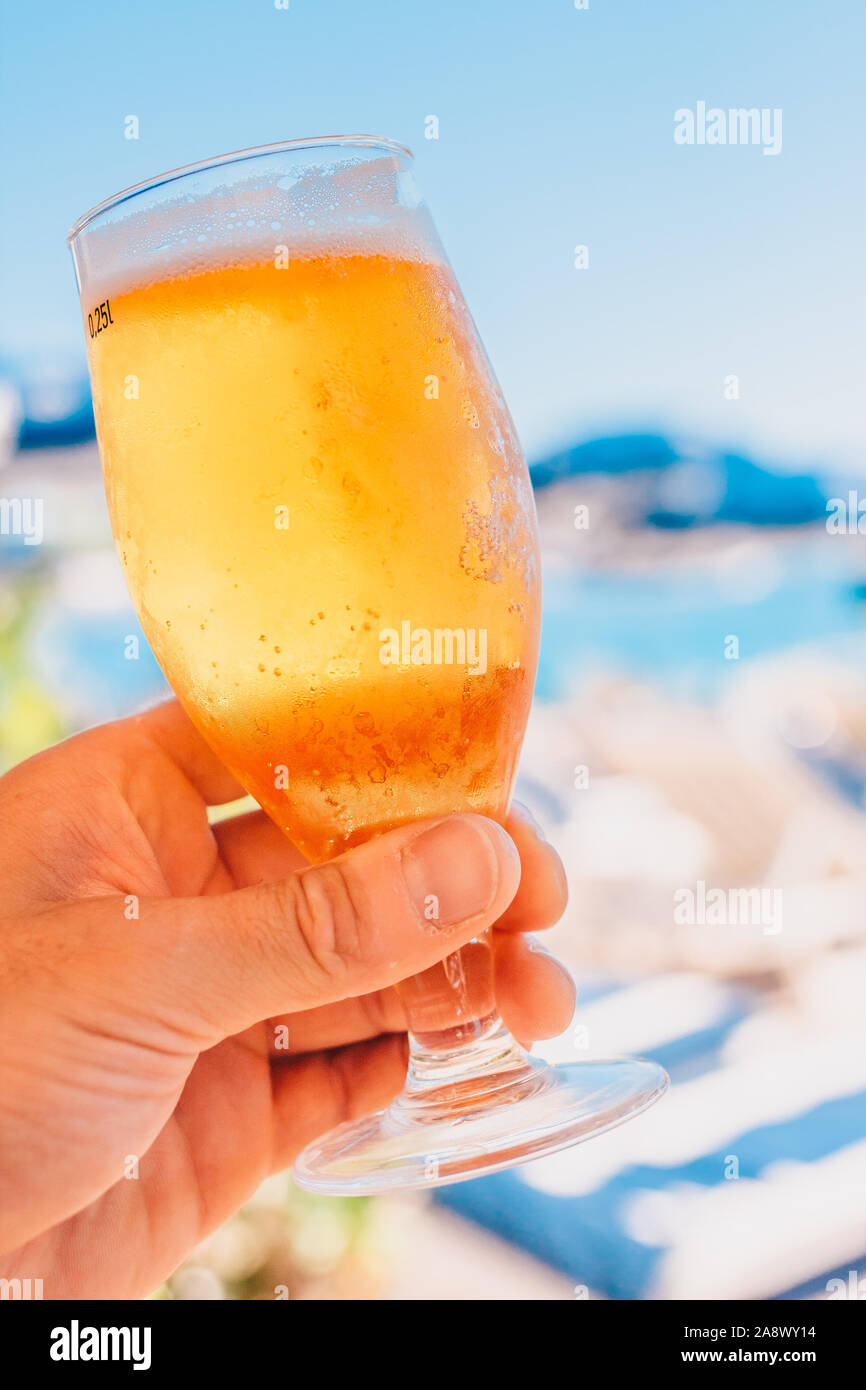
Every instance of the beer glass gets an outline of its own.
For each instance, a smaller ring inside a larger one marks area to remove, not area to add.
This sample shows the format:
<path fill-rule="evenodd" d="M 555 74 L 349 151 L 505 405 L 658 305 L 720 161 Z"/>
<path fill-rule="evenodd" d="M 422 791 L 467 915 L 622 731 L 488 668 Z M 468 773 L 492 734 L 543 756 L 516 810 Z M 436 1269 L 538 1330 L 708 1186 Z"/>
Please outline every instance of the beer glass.
<path fill-rule="evenodd" d="M 354 136 L 289 142 L 231 154 L 164 175 L 118 195 L 83 216 L 69 234 L 81 296 L 99 446 L 113 533 L 142 627 L 175 693 L 219 758 L 310 860 L 323 861 L 382 831 L 419 818 L 471 810 L 502 821 L 507 812 L 533 688 L 540 626 L 539 559 L 531 484 L 511 420 L 413 175 L 411 154 L 391 140 Z M 352 1194 L 455 1181 L 572 1144 L 639 1112 L 661 1094 L 667 1078 L 651 1061 L 591 1061 L 555 1068 L 530 1058 L 505 1029 L 495 1007 L 491 944 L 485 935 L 400 987 L 409 1020 L 410 1059 L 405 1091 L 387 1110 L 342 1126 L 310 1145 L 295 1165 L 298 1182 L 317 1191 Z"/>

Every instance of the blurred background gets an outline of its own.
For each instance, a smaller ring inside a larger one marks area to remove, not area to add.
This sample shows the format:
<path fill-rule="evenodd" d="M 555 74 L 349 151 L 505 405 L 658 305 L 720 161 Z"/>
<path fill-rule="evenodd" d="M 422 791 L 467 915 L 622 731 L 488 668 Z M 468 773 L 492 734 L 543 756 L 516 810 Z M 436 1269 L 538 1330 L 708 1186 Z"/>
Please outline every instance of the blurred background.
<path fill-rule="evenodd" d="M 866 13 L 857 0 L 724 3 L 484 0 L 405 5 L 405 0 L 159 0 L 133 7 L 93 0 L 85 7 L 4 8 L 0 110 L 5 213 L 0 254 L 0 544 L 0 757 L 4 768 L 71 731 L 145 706 L 165 690 L 126 596 L 106 518 L 66 229 L 86 207 L 148 176 L 228 150 L 301 136 L 365 130 L 405 141 L 533 464 L 547 584 L 542 659 L 519 788 L 566 859 L 572 904 L 549 942 L 574 971 L 580 997 L 572 1029 L 536 1051 L 557 1061 L 621 1051 L 652 1055 L 670 1070 L 672 1093 L 648 1114 L 592 1143 L 505 1173 L 417 1196 L 349 1201 L 314 1199 L 275 1177 L 160 1290 L 157 1297 L 355 1299 L 784 1298 L 866 1297 L 866 611 L 862 78 Z M 766 110 L 774 140 L 678 143 L 676 112 Z M 14 499 L 41 500 L 42 535 L 17 520 Z M 126 660 L 129 634 L 139 635 L 142 659 Z"/>

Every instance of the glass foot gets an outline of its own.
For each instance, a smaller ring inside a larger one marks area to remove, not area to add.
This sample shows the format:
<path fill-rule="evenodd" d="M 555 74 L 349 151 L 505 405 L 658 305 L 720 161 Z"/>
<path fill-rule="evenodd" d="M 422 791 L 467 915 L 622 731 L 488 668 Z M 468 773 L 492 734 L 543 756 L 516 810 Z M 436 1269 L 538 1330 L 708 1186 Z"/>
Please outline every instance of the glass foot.
<path fill-rule="evenodd" d="M 348 1196 L 449 1184 L 489 1173 L 572 1146 L 617 1125 L 645 1110 L 664 1093 L 670 1083 L 664 1069 L 652 1061 L 641 1059 L 612 1059 L 551 1066 L 521 1054 L 512 1067 L 491 1075 L 473 1076 L 405 1091 L 387 1109 L 341 1125 L 307 1146 L 295 1163 L 294 1174 L 299 1186 L 318 1193 Z"/>

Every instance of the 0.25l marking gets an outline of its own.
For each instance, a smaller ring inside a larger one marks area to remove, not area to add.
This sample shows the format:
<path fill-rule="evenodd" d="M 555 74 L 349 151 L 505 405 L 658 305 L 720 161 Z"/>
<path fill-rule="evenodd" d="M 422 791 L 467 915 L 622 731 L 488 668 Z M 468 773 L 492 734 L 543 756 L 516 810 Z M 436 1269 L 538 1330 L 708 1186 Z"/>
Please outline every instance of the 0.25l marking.
<path fill-rule="evenodd" d="M 92 310 L 87 317 L 89 335 L 92 339 L 113 324 L 109 300 L 105 300 Z"/>

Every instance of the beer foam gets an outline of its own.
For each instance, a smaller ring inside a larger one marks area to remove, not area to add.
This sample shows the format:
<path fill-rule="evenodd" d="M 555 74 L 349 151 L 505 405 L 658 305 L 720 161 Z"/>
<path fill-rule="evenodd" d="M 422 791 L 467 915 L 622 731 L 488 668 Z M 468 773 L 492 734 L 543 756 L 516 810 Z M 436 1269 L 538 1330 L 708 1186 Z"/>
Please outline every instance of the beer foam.
<path fill-rule="evenodd" d="M 72 242 L 83 304 L 166 280 L 271 259 L 282 253 L 292 258 L 319 255 L 379 254 L 420 261 L 445 260 L 429 211 L 418 194 L 412 172 L 397 154 L 371 156 L 359 151 L 343 152 L 334 162 L 323 162 L 321 149 L 270 154 L 252 158 L 249 178 L 238 178 L 238 163 L 226 163 L 184 174 L 119 200 L 82 227 Z"/>

